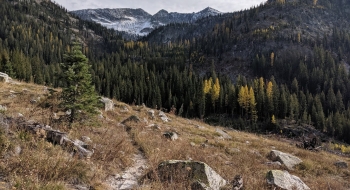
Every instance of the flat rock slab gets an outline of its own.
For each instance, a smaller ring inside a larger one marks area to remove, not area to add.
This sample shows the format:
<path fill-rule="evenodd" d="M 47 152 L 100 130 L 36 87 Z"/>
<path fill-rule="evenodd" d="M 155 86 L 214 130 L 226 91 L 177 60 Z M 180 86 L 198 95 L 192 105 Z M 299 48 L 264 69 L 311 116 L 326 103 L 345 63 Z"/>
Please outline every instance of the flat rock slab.
<path fill-rule="evenodd" d="M 267 183 L 271 185 L 273 185 L 284 190 L 310 190 L 310 189 L 299 177 L 289 174 L 288 171 L 274 170 L 272 170 L 267 173 Z"/>
<path fill-rule="evenodd" d="M 278 161 L 283 164 L 289 169 L 287 170 L 293 170 L 293 167 L 303 162 L 302 161 L 302 160 L 295 156 L 275 150 L 272 150 L 269 156 L 272 161 Z"/>
<path fill-rule="evenodd" d="M 202 162 L 191 161 L 177 160 L 171 160 L 160 163 L 157 170 L 159 179 L 163 182 L 174 183 L 182 183 L 185 181 L 189 182 L 198 189 L 203 189 L 218 190 L 222 187 L 226 185 L 226 181 L 210 167 L 206 164 Z"/>

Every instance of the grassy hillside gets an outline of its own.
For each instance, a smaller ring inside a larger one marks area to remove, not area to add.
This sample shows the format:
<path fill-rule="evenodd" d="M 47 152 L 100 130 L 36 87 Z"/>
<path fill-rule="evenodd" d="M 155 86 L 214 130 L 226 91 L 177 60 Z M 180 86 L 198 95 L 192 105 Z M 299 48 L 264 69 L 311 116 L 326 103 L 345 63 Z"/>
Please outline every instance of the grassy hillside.
<path fill-rule="evenodd" d="M 133 166 L 135 154 L 139 154 L 146 159 L 147 166 L 143 166 L 143 174 L 156 169 L 161 161 L 172 159 L 201 161 L 206 163 L 210 166 L 225 179 L 232 180 L 237 173 L 243 176 L 245 189 L 270 189 L 266 182 L 266 173 L 272 169 L 286 169 L 282 166 L 275 166 L 267 165 L 269 152 L 274 149 L 298 156 L 303 162 L 291 173 L 299 177 L 312 189 L 350 189 L 349 179 L 350 173 L 348 169 L 340 169 L 332 164 L 339 160 L 350 162 L 350 158 L 328 153 L 323 151 L 315 152 L 297 148 L 295 142 L 275 136 L 256 135 L 232 130 L 224 129 L 219 126 L 210 126 L 198 120 L 191 120 L 178 117 L 172 114 L 165 114 L 172 120 L 165 123 L 158 116 L 159 111 L 155 110 L 155 119 L 150 118 L 149 108 L 135 105 L 128 105 L 115 101 L 115 110 L 106 112 L 101 109 L 102 116 L 83 123 L 76 123 L 72 129 L 68 128 L 64 121 L 54 119 L 60 115 L 65 115 L 58 112 L 54 118 L 54 112 L 58 111 L 57 107 L 58 103 L 57 94 L 61 90 L 57 89 L 55 93 L 43 86 L 25 83 L 0 83 L 0 105 L 7 107 L 6 111 L 1 111 L 0 118 L 1 131 L 0 136 L 0 189 L 12 188 L 17 189 L 78 189 L 78 186 L 92 187 L 96 189 L 110 189 L 111 177 L 120 174 L 128 168 Z M 38 136 L 21 130 L 20 125 L 21 121 L 31 121 L 49 125 L 67 133 L 71 139 L 79 139 L 83 136 L 91 137 L 94 153 L 90 160 L 79 159 L 57 145 L 55 146 Z M 152 182 L 146 181 L 137 189 L 185 189 L 181 184 L 167 186 L 158 181 Z M 161 135 L 168 130 L 179 134 L 179 139 L 174 141 L 168 140 Z M 223 139 L 215 128 L 226 130 L 231 139 Z M 141 121 L 133 121 L 120 123 L 131 116 L 137 116 Z M 6 126 L 10 127 L 5 130 Z"/>

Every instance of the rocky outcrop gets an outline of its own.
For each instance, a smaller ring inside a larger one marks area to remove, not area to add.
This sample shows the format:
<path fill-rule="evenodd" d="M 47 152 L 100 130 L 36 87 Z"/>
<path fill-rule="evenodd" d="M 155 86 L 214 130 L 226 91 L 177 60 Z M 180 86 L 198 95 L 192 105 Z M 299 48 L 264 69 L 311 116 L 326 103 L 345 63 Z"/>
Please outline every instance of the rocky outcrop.
<path fill-rule="evenodd" d="M 164 112 L 160 111 L 158 115 L 159 115 L 159 116 L 163 122 L 168 122 L 172 120 L 168 118 Z"/>
<path fill-rule="evenodd" d="M 192 189 L 203 189 L 218 190 L 222 187 L 226 185 L 226 181 L 210 167 L 206 164 L 202 162 L 191 161 L 175 160 L 168 160 L 170 161 L 165 161 L 159 164 L 157 171 L 158 178 L 163 182 L 172 183 L 182 183 L 187 182 L 191 185 Z"/>
<path fill-rule="evenodd" d="M 5 73 L 0 72 L 0 81 L 2 81 L 6 83 L 8 83 L 9 82 L 11 78 Z"/>
<path fill-rule="evenodd" d="M 283 164 L 289 169 L 287 170 L 293 170 L 293 167 L 301 163 L 302 161 L 302 160 L 295 156 L 275 150 L 272 150 L 269 155 L 269 158 L 273 161 L 278 161 Z"/>
<path fill-rule="evenodd" d="M 177 140 L 178 138 L 178 137 L 177 133 L 173 132 L 167 132 L 163 133 L 163 135 L 164 137 L 172 140 L 173 141 Z"/>
<path fill-rule="evenodd" d="M 64 149 L 71 153 L 73 154 L 71 155 L 77 155 L 81 158 L 85 158 L 89 159 L 93 155 L 93 151 L 89 145 L 79 140 L 74 140 L 69 139 L 66 133 L 58 131 L 59 130 L 54 130 L 50 127 L 35 123 L 33 124 L 27 123 L 23 123 L 21 126 L 23 129 L 41 138 L 45 138 L 48 141 L 56 145 L 60 145 Z"/>
<path fill-rule="evenodd" d="M 274 170 L 272 170 L 267 173 L 267 183 L 281 189 L 286 190 L 296 190 L 294 189 L 301 190 L 310 190 L 310 189 L 299 177 L 289 174 L 288 171 Z"/>
<path fill-rule="evenodd" d="M 105 107 L 105 111 L 110 111 L 114 110 L 114 102 L 111 100 L 107 98 L 103 97 L 102 96 L 100 100 L 103 104 L 104 102 Z"/>

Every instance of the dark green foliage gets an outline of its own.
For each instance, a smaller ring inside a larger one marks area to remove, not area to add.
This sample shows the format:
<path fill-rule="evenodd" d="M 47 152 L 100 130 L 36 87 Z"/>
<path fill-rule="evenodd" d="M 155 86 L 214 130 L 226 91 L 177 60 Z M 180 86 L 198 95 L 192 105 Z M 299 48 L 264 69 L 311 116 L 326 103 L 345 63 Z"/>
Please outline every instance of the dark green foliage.
<path fill-rule="evenodd" d="M 65 54 L 64 55 L 64 63 L 61 64 L 62 71 L 61 78 L 66 84 L 62 92 L 62 100 L 61 105 L 64 109 L 66 111 L 70 110 L 69 121 L 71 123 L 77 120 L 83 119 L 83 116 L 94 114 L 96 114 L 96 108 L 98 100 L 98 96 L 96 95 L 94 86 L 92 84 L 92 78 L 90 72 L 90 67 L 88 64 L 88 60 L 85 55 L 81 52 L 79 44 L 74 44 L 71 51 Z"/>

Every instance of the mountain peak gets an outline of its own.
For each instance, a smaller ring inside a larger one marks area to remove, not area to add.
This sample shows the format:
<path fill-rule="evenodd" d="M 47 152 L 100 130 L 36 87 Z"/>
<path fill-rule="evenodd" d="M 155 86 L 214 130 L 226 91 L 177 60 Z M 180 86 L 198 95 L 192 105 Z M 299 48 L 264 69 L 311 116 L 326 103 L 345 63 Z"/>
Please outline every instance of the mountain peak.
<path fill-rule="evenodd" d="M 168 11 L 164 10 L 166 9 L 162 9 L 156 13 L 164 13 L 168 14 Z"/>
<path fill-rule="evenodd" d="M 169 14 L 169 12 L 163 9 L 162 9 L 155 14 L 153 15 L 156 16 L 163 16 Z"/>
<path fill-rule="evenodd" d="M 220 14 L 221 12 L 215 9 L 210 7 L 206 7 L 206 8 L 199 12 L 202 13 L 213 13 Z"/>
<path fill-rule="evenodd" d="M 172 23 L 191 23 L 205 17 L 221 14 L 222 13 L 210 7 L 208 7 L 197 13 L 182 13 L 172 12 L 170 13 L 166 10 L 162 9 L 152 16 L 141 8 L 135 9 L 124 8 L 108 9 L 97 9 L 83 10 L 71 11 L 77 16 L 84 20 L 90 20 L 101 24 L 106 26 L 106 27 L 115 29 L 115 30 L 124 32 L 131 37 L 136 36 L 144 36 L 148 34 L 157 27 L 166 25 Z"/>

